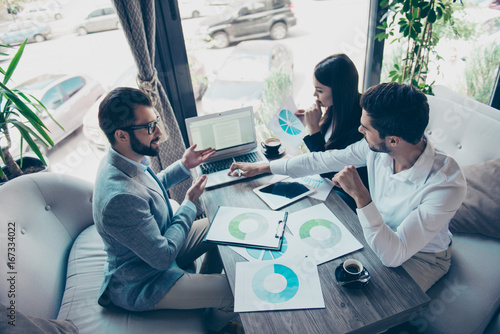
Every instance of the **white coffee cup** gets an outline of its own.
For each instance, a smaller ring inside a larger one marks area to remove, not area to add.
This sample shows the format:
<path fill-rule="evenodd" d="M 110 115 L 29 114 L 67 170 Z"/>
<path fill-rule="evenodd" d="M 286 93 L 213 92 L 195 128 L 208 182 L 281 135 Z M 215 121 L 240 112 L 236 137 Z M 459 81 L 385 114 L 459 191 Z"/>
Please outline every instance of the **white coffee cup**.
<path fill-rule="evenodd" d="M 363 270 L 363 266 L 361 262 L 357 260 L 353 259 L 349 259 L 345 261 L 344 260 L 343 267 L 344 270 L 347 274 L 355 276 L 360 274 Z"/>

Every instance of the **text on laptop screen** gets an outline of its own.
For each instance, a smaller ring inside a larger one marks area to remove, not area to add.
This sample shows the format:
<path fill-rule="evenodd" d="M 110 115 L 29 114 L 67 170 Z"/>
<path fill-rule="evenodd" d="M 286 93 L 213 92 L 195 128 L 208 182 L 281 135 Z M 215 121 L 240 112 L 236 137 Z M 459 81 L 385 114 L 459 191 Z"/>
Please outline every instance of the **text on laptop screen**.
<path fill-rule="evenodd" d="M 192 138 L 192 144 L 197 144 L 197 149 L 202 149 L 210 147 L 216 149 L 217 151 L 250 143 L 255 142 L 252 115 L 251 109 L 243 112 L 219 116 L 219 117 L 204 119 L 189 124 Z"/>

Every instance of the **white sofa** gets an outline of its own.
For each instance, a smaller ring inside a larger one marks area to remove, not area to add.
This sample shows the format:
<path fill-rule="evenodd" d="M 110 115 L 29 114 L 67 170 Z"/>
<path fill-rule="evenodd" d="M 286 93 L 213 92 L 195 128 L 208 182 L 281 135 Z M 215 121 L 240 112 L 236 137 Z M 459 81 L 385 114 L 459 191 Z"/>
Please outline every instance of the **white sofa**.
<path fill-rule="evenodd" d="M 106 256 L 102 241 L 95 228 L 92 216 L 92 184 L 74 177 L 47 172 L 25 175 L 10 181 L 0 187 L 0 256 L 2 267 L 0 274 L 0 303 L 7 307 L 14 300 L 16 327 L 9 326 L 3 315 L 0 324 L 0 333 L 48 333 L 75 332 L 73 322 L 81 333 L 95 334 L 102 333 L 206 333 L 202 317 L 202 310 L 176 311 L 129 312 L 119 309 L 104 309 L 96 303 L 100 286 L 103 280 L 103 267 Z M 12 242 L 15 248 L 15 259 L 12 270 L 6 270 L 5 264 L 9 262 L 7 248 L 9 226 L 15 226 L 16 234 Z M 15 298 L 9 297 L 8 290 L 15 290 Z M 14 275 L 14 286 L 6 279 Z M 50 322 L 45 319 L 59 319 Z"/>
<path fill-rule="evenodd" d="M 453 156 L 461 166 L 467 179 L 468 190 L 466 199 L 450 224 L 450 230 L 454 233 L 452 252 L 452 265 L 448 274 L 427 292 L 432 299 L 427 311 L 414 314 L 410 322 L 421 332 L 434 334 L 439 333 L 469 334 L 476 333 L 500 333 L 500 161 L 500 111 L 454 93 L 445 87 L 437 85 L 434 89 L 435 96 L 429 96 L 430 120 L 426 133 L 435 146 Z"/>

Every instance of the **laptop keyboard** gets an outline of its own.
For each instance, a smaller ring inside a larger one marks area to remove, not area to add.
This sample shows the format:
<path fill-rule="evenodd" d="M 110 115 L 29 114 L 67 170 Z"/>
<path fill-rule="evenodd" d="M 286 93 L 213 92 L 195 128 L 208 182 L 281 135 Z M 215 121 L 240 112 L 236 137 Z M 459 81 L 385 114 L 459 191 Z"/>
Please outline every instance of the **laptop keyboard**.
<path fill-rule="evenodd" d="M 229 158 L 216 161 L 202 164 L 199 166 L 203 174 L 208 174 L 217 172 L 222 170 L 229 169 L 233 162 L 256 162 L 261 160 L 256 152 L 251 152 L 246 154 L 240 155 L 233 158 Z"/>

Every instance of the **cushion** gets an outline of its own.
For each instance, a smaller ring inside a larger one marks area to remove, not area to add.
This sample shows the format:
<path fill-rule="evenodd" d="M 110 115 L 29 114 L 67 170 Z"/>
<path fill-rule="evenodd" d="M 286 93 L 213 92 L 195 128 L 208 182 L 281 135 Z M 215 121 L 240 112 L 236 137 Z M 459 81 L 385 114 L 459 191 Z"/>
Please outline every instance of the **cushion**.
<path fill-rule="evenodd" d="M 453 233 L 459 232 L 466 233 L 478 233 L 487 236 L 500 239 L 500 158 L 468 166 L 462 168 L 467 181 L 467 195 L 462 205 L 461 205 L 450 223 L 450 231 Z"/>
<path fill-rule="evenodd" d="M 159 333 L 206 333 L 201 310 L 189 310 L 185 311 L 175 310 L 165 310 L 142 312 L 131 312 L 117 308 L 107 309 L 99 306 L 97 302 L 99 290 L 103 280 L 103 269 L 106 257 L 102 240 L 95 228 L 95 225 L 91 225 L 80 234 L 75 241 L 69 255 L 66 286 L 58 319 L 72 319 L 78 327 L 81 333 L 146 333 L 150 334 Z"/>
<path fill-rule="evenodd" d="M 441 333 L 445 334 L 452 333 L 483 334 L 488 325 L 500 306 L 500 285 L 497 280 L 500 275 L 500 266 L 498 266 L 498 254 L 500 254 L 500 240 L 488 238 L 478 234 L 464 234 L 458 233 L 453 237 L 452 256 L 452 264 L 448 273 L 426 292 L 432 299 L 425 314 L 415 314 L 410 317 L 411 321 L 422 333 L 431 334 Z"/>
<path fill-rule="evenodd" d="M 6 304 L 0 303 L 0 308 L 7 311 L 2 313 L 2 319 L 0 322 L 0 333 L 32 334 L 33 333 L 58 334 L 63 333 L 78 333 L 78 329 L 73 321 L 67 319 L 61 320 L 44 319 L 39 317 L 33 317 L 25 315 L 24 313 L 16 309 L 15 311 L 10 311 Z"/>

